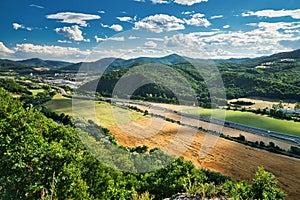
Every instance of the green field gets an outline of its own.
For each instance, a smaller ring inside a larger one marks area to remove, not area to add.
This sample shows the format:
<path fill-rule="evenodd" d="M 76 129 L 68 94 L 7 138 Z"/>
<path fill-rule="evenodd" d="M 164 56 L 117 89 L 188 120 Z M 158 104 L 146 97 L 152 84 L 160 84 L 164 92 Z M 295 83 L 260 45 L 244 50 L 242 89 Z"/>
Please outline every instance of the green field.
<path fill-rule="evenodd" d="M 235 111 L 231 110 L 226 110 L 226 120 L 229 121 L 246 125 L 264 129 L 283 133 L 295 135 L 300 136 L 300 123 L 298 122 L 291 121 L 272 118 L 264 115 L 260 115 L 248 112 Z M 216 111 L 215 112 L 214 118 L 222 119 L 221 114 L 222 112 L 219 110 L 208 109 L 200 108 L 201 109 L 183 110 L 183 111 L 191 114 L 195 114 L 203 116 L 210 117 L 212 113 L 212 111 Z"/>
<path fill-rule="evenodd" d="M 69 115 L 81 117 L 86 119 L 90 119 L 94 121 L 98 124 L 104 127 L 114 126 L 122 124 L 131 123 L 129 122 L 136 121 L 147 117 L 142 115 L 144 114 L 133 111 L 120 108 L 115 106 L 111 106 L 109 103 L 96 101 L 80 100 L 75 100 L 72 104 L 72 99 L 64 97 L 61 94 L 55 95 L 53 99 L 45 104 L 49 109 L 55 112 L 60 113 L 64 113 Z"/>

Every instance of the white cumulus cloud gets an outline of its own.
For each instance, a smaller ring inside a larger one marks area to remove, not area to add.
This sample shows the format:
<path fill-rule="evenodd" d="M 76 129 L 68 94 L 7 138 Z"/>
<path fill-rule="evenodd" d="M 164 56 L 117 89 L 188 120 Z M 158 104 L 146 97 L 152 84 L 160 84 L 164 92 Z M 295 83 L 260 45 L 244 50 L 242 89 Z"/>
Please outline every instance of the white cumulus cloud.
<path fill-rule="evenodd" d="M 164 42 L 165 46 L 170 47 L 180 47 L 189 48 L 193 48 L 199 44 L 199 42 L 198 38 L 194 35 L 190 33 L 191 34 L 185 34 L 179 33 L 181 34 L 176 34 L 172 36 L 165 36 L 164 38 Z"/>
<path fill-rule="evenodd" d="M 292 10 L 287 10 L 281 9 L 283 10 L 262 10 L 254 12 L 252 11 L 247 12 L 242 14 L 243 17 L 251 16 L 266 17 L 272 18 L 277 17 L 284 17 L 289 16 L 295 19 L 300 19 L 300 9 Z"/>
<path fill-rule="evenodd" d="M 160 33 L 164 31 L 168 31 L 181 30 L 185 29 L 185 24 L 193 26 L 202 26 L 207 27 L 211 25 L 211 23 L 205 18 L 203 17 L 206 15 L 199 13 L 194 13 L 196 14 L 192 14 L 190 19 L 181 19 L 174 16 L 172 16 L 164 14 L 159 14 L 148 16 L 143 19 L 140 21 L 134 23 L 135 25 L 134 29 L 138 30 L 139 29 L 143 29 L 151 32 Z"/>
<path fill-rule="evenodd" d="M 100 25 L 105 28 L 109 28 L 117 32 L 119 32 L 123 30 L 123 27 L 122 26 L 118 24 L 114 24 L 110 26 L 108 25 L 103 24 L 101 23 Z"/>
<path fill-rule="evenodd" d="M 0 42 L 0 55 L 10 54 L 14 53 L 14 51 L 6 47 L 3 42 Z"/>
<path fill-rule="evenodd" d="M 82 13 L 66 12 L 62 12 L 58 13 L 49 15 L 46 16 L 47 19 L 54 19 L 63 20 L 60 22 L 65 23 L 78 24 L 78 25 L 86 27 L 87 25 L 87 21 L 90 20 L 100 19 L 101 17 L 97 15 L 87 14 Z"/>
<path fill-rule="evenodd" d="M 174 16 L 170 16 L 165 14 L 155 14 L 157 15 L 149 16 L 147 17 L 141 20 L 142 21 L 135 22 L 135 26 L 134 29 L 143 29 L 147 30 L 151 32 L 160 33 L 164 31 L 168 31 L 179 30 L 185 29 L 184 23 L 186 23 L 184 21 Z"/>
<path fill-rule="evenodd" d="M 230 25 L 224 25 L 223 28 L 226 29 L 230 28 Z"/>
<path fill-rule="evenodd" d="M 17 23 L 13 23 L 13 25 L 12 23 L 13 29 L 17 30 L 21 28 L 21 29 L 25 28 L 25 26 Z"/>
<path fill-rule="evenodd" d="M 82 34 L 82 32 L 79 27 L 78 25 L 75 25 L 71 27 L 56 28 L 55 31 L 55 32 L 64 36 L 64 37 L 70 39 L 68 40 L 81 41 L 89 42 L 89 40 L 84 38 Z"/>
<path fill-rule="evenodd" d="M 232 32 L 234 31 L 210 32 L 194 32 L 186 34 L 176 34 L 172 36 L 168 36 L 164 37 L 164 45 L 168 47 L 178 48 L 183 55 L 191 56 L 194 55 L 197 57 L 197 52 L 205 52 L 212 57 L 216 58 L 247 57 L 255 57 L 272 54 L 277 52 L 288 51 L 298 48 L 295 44 L 299 44 L 300 40 L 300 22 L 260 22 L 255 24 L 250 24 L 255 28 L 248 31 L 240 31 Z"/>
<path fill-rule="evenodd" d="M 193 14 L 191 19 L 185 19 L 185 21 L 188 25 L 197 26 L 202 26 L 207 27 L 211 25 L 211 23 L 205 18 L 203 17 L 206 15 L 199 13 L 195 13 L 197 14 Z"/>
<path fill-rule="evenodd" d="M 133 18 L 126 16 L 122 17 L 117 17 L 118 20 L 124 22 L 129 22 L 133 21 Z"/>
<path fill-rule="evenodd" d="M 70 47 L 65 47 L 53 45 L 37 45 L 29 43 L 25 43 L 21 44 L 16 44 L 16 46 L 14 49 L 15 53 L 17 57 L 27 58 L 38 57 L 42 59 L 53 59 L 60 60 L 73 61 L 77 59 L 82 59 L 86 58 L 86 56 L 90 55 L 91 51 L 89 50 L 82 50 L 78 48 Z"/>
<path fill-rule="evenodd" d="M 208 2 L 208 0 L 174 0 L 174 2 L 181 5 L 185 5 L 189 6 L 193 5 L 197 3 L 206 2 Z"/>
<path fill-rule="evenodd" d="M 115 31 L 119 32 L 123 30 L 123 27 L 120 25 L 118 24 L 114 24 L 109 27 L 109 28 L 114 30 Z"/>

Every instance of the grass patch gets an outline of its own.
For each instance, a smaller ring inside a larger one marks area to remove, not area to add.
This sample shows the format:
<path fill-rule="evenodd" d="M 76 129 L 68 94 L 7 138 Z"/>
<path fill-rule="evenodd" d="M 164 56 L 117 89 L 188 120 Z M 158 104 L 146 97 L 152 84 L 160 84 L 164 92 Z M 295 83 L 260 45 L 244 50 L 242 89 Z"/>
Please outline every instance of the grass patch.
<path fill-rule="evenodd" d="M 34 96 L 37 95 L 37 94 L 45 91 L 44 89 L 29 89 L 30 93 L 31 91 Z"/>
<path fill-rule="evenodd" d="M 292 121 L 272 118 L 265 115 L 261 115 L 253 113 L 247 112 L 236 111 L 230 110 L 226 110 L 226 120 L 229 121 L 246 125 L 250 126 L 264 129 L 283 133 L 300 136 L 300 123 Z M 200 109 L 184 110 L 182 111 L 184 112 L 208 117 L 212 117 L 211 116 L 213 109 L 209 109 L 199 108 Z M 214 116 L 214 118 L 219 118 L 220 120 L 221 116 L 217 111 L 219 110 L 213 110 L 217 112 Z"/>
<path fill-rule="evenodd" d="M 73 116 L 83 117 L 83 118 L 92 120 L 98 124 L 104 127 L 114 126 L 133 122 L 141 119 L 148 118 L 141 113 L 130 110 L 124 109 L 114 106 L 110 105 L 109 103 L 96 101 L 82 100 L 76 100 L 72 103 L 72 99 L 64 97 L 60 94 L 58 94 L 53 97 L 53 99 L 45 104 L 49 109 L 55 112 L 60 113 L 64 113 Z"/>

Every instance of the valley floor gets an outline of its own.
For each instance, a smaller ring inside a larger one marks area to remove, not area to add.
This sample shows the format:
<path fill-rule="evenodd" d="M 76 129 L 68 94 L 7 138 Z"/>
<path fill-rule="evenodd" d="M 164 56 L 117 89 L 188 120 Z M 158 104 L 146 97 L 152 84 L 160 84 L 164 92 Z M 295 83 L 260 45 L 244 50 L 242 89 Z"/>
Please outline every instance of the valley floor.
<path fill-rule="evenodd" d="M 272 153 L 262 150 L 253 148 L 234 142 L 200 132 L 195 129 L 165 121 L 164 119 L 153 117 L 147 117 L 140 113 L 129 110 L 118 112 L 122 108 L 110 106 L 107 103 L 82 100 L 78 102 L 77 109 L 72 108 L 72 99 L 56 96 L 53 100 L 47 102 L 47 106 L 54 111 L 70 114 L 77 112 L 87 119 L 91 119 L 100 125 L 110 130 L 120 144 L 124 146 L 133 146 L 146 145 L 150 148 L 160 147 L 166 153 L 171 155 L 182 156 L 187 160 L 192 161 L 198 168 L 203 167 L 211 170 L 220 172 L 233 178 L 233 179 L 240 180 L 244 179 L 250 182 L 253 178 L 258 166 L 264 166 L 266 170 L 272 172 L 279 180 L 280 186 L 288 195 L 287 199 L 297 199 L 300 192 L 299 186 L 300 184 L 300 160 Z M 234 129 L 223 127 L 224 132 L 236 136 L 243 134 L 248 140 L 252 139 L 262 141 L 261 137 Z M 210 124 L 197 120 L 188 119 L 183 121 L 187 123 L 200 125 L 205 128 Z M 160 114 L 176 119 L 181 120 L 175 113 L 160 111 Z M 278 141 L 273 141 L 287 150 L 291 145 Z M 164 104 L 168 108 L 180 110 L 187 108 Z M 143 110 L 150 108 L 139 106 Z M 273 140 L 266 138 L 266 143 Z M 94 112 L 90 112 L 90 108 L 94 108 Z"/>

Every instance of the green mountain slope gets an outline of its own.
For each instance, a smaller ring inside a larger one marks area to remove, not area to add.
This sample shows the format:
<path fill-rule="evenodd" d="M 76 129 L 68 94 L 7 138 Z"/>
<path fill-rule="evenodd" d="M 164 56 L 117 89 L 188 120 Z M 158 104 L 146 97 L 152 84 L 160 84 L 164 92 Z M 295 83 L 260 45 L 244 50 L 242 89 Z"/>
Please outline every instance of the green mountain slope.
<path fill-rule="evenodd" d="M 226 91 L 227 99 L 252 96 L 286 99 L 293 99 L 300 101 L 300 83 L 299 79 L 300 69 L 300 50 L 291 52 L 276 54 L 268 57 L 253 59 L 241 62 L 225 62 L 216 64 L 222 77 Z M 132 98 L 163 102 L 178 103 L 178 97 L 186 100 L 191 99 L 193 95 L 189 92 L 185 91 L 180 82 L 172 81 L 177 79 L 180 80 L 179 76 L 183 76 L 195 92 L 201 106 L 210 107 L 210 94 L 204 78 L 215 79 L 218 74 L 210 72 L 212 64 L 196 63 L 194 65 L 183 59 L 176 64 L 171 64 L 167 66 L 176 71 L 180 74 L 171 77 L 159 72 L 145 75 L 145 79 L 151 77 L 155 80 L 153 84 L 147 84 L 133 93 Z M 82 86 L 79 90 L 83 91 L 96 91 L 105 96 L 111 96 L 116 84 L 123 75 L 130 71 L 136 66 L 141 66 L 147 62 L 141 63 L 137 62 L 124 69 L 118 67 L 119 71 L 109 71 L 102 76 L 100 80 L 95 80 Z M 170 80 L 168 84 L 162 84 L 164 79 Z M 199 70 L 195 69 L 195 65 L 201 68 L 201 74 L 199 74 Z M 217 91 L 221 88 L 214 87 L 209 90 Z M 177 88 L 179 92 L 174 92 L 169 88 Z M 217 103 L 223 99 L 215 99 Z M 147 64 L 155 66 L 157 64 L 151 63 Z"/>

